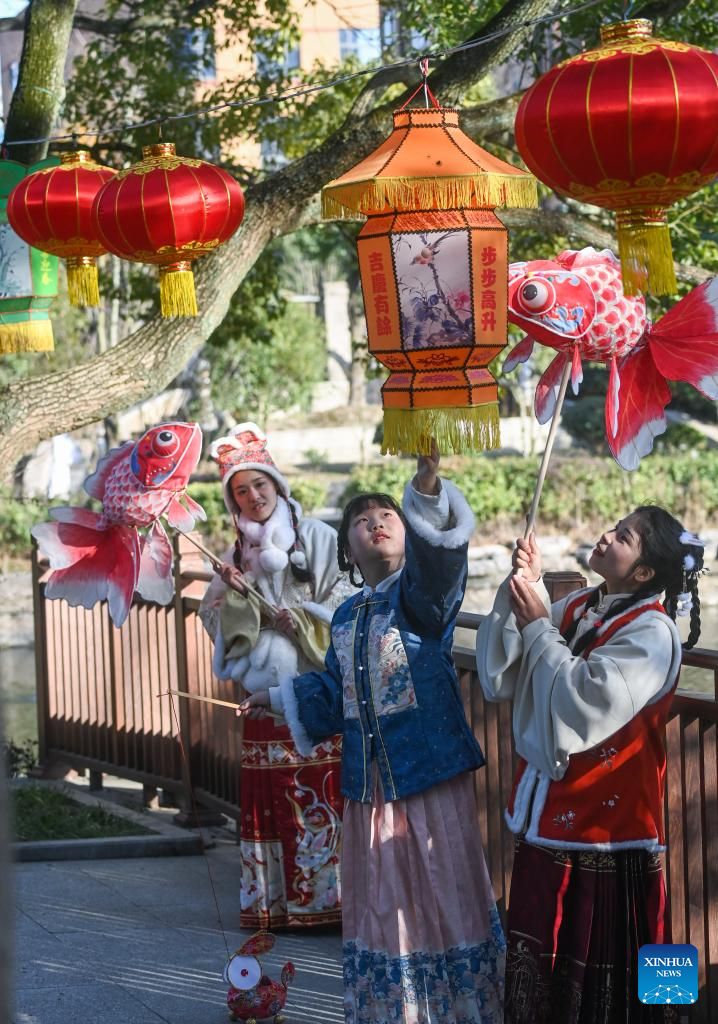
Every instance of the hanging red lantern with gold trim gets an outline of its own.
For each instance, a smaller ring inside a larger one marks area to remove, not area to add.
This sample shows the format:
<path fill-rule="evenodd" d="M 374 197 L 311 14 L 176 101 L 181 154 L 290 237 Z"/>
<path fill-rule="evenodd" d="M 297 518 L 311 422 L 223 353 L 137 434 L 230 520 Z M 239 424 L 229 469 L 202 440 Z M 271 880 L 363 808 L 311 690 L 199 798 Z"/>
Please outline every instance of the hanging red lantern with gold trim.
<path fill-rule="evenodd" d="M 198 313 L 191 262 L 214 250 L 233 235 L 243 219 L 244 199 L 240 186 L 230 174 L 206 161 L 177 156 L 173 143 L 159 143 L 143 147 L 143 160 L 122 171 L 102 189 L 96 198 L 93 210 L 93 221 L 98 235 L 109 251 L 127 260 L 158 265 L 160 270 L 160 305 L 163 316 L 194 316 Z"/>
<path fill-rule="evenodd" d="M 116 173 L 113 169 L 97 164 L 85 150 L 62 154 L 60 165 L 39 170 L 25 177 L 11 192 L 7 204 L 7 218 L 14 231 L 26 242 L 35 248 L 63 259 L 66 263 L 69 299 L 73 306 L 97 306 L 100 302 L 96 259 L 107 251 L 98 238 L 92 223 L 92 206 L 97 193 Z"/>
<path fill-rule="evenodd" d="M 402 109 L 394 113 L 394 130 L 387 140 L 360 164 L 323 188 L 323 208 L 325 217 L 359 213 L 368 215 L 357 242 L 370 352 L 391 371 L 382 388 L 384 427 L 383 452 L 431 452 L 431 437 L 435 437 L 442 451 L 484 450 L 499 445 L 498 385 L 486 367 L 506 344 L 508 233 L 492 210 L 499 205 L 536 206 L 536 179 L 486 152 L 460 130 L 458 110 L 436 106 L 430 109 Z"/>
<path fill-rule="evenodd" d="M 559 193 L 615 212 L 624 291 L 630 295 L 642 290 L 664 295 L 677 291 L 666 211 L 670 206 L 713 181 L 718 173 L 718 55 L 695 46 L 653 37 L 651 21 L 635 19 L 601 27 L 601 46 L 562 62 L 541 77 L 526 92 L 517 111 L 515 133 L 520 155 L 538 178 Z"/>

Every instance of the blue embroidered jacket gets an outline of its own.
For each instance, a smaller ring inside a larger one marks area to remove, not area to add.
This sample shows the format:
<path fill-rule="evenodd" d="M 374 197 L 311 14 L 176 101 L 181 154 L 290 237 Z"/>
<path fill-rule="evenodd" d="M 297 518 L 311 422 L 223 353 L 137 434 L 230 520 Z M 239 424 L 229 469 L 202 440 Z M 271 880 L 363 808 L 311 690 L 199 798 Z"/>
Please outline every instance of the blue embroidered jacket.
<path fill-rule="evenodd" d="M 406 797 L 485 763 L 482 752 L 466 720 L 451 651 L 455 621 L 463 597 L 467 575 L 467 547 L 474 519 L 461 493 L 452 484 L 442 481 L 453 523 L 448 530 L 438 529 L 421 515 L 409 484 L 403 501 L 407 520 L 405 565 L 386 588 L 363 592 L 345 601 L 334 614 L 324 672 L 310 672 L 282 685 L 283 704 L 298 747 L 304 754 L 321 741 L 340 732 L 343 736 L 342 792 L 352 800 L 371 803 L 371 764 L 376 759 L 386 801 Z"/>

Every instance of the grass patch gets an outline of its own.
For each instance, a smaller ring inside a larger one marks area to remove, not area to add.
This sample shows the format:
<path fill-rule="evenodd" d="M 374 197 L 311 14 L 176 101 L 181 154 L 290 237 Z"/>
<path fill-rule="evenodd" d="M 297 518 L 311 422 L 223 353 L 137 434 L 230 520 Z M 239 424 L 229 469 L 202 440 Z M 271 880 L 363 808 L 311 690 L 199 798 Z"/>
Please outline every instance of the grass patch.
<path fill-rule="evenodd" d="M 114 815 L 99 807 L 86 807 L 77 803 L 59 791 L 44 787 L 29 785 L 24 785 L 10 790 L 14 815 L 14 836 L 19 842 L 110 837 L 152 834 L 150 829 Z"/>

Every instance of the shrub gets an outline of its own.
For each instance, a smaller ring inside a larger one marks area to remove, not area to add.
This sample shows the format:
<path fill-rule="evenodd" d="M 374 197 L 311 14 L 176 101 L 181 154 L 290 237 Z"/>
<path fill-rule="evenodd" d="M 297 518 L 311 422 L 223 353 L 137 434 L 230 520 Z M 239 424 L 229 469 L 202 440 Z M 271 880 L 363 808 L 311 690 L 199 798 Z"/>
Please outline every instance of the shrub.
<path fill-rule="evenodd" d="M 30 531 L 33 526 L 48 519 L 48 506 L 46 502 L 32 499 L 18 500 L 5 491 L 0 493 L 0 549 L 14 557 L 29 557 L 32 543 Z"/>
<path fill-rule="evenodd" d="M 626 473 L 609 457 L 554 456 L 543 491 L 539 513 L 542 529 L 569 529 L 588 524 L 604 525 L 618 518 L 636 505 L 647 502 L 662 504 L 695 530 L 718 513 L 718 452 L 708 451 L 702 453 L 654 454 L 644 459 L 636 472 Z M 463 492 L 476 516 L 479 528 L 500 519 L 522 520 L 528 510 L 533 493 L 539 462 L 538 458 L 476 456 L 452 460 L 445 473 Z M 356 468 L 342 498 L 343 503 L 362 491 L 385 491 L 400 499 L 405 484 L 413 472 L 413 462 L 394 460 L 380 465 Z"/>

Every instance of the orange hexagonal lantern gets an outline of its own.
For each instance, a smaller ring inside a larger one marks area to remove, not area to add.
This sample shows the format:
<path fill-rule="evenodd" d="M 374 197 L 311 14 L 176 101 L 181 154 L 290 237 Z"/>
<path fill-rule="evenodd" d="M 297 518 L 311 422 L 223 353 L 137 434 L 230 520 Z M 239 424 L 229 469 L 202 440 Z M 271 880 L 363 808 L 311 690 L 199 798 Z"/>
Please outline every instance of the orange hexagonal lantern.
<path fill-rule="evenodd" d="M 443 451 L 483 450 L 499 444 L 498 385 L 486 367 L 506 344 L 508 233 L 492 210 L 499 205 L 536 206 L 536 183 L 532 176 L 488 154 L 460 130 L 457 110 L 438 107 L 431 109 L 402 109 L 394 113 L 394 131 L 388 140 L 361 163 L 323 189 L 324 215 L 343 215 L 351 211 L 369 215 L 357 241 L 370 352 L 391 371 L 382 389 L 384 412 L 383 452 L 430 452 L 432 435 Z"/>
<path fill-rule="evenodd" d="M 539 78 L 524 95 L 516 116 L 516 141 L 523 159 L 540 180 L 564 194 L 615 212 L 624 290 L 628 295 L 644 289 L 660 295 L 676 292 L 671 246 L 667 225 L 667 208 L 715 179 L 718 169 L 718 55 L 685 43 L 653 38 L 651 21 L 636 19 L 601 27 L 601 46 L 564 61 Z"/>
<path fill-rule="evenodd" d="M 93 219 L 99 237 L 110 252 L 127 260 L 158 265 L 160 269 L 160 305 L 163 316 L 194 316 L 198 313 L 191 262 L 201 256 L 211 252 L 228 239 L 238 228 L 244 214 L 244 198 L 240 186 L 231 175 L 207 161 L 177 156 L 173 143 L 159 143 L 143 147 L 143 160 L 121 172 L 97 195 L 93 209 Z"/>

